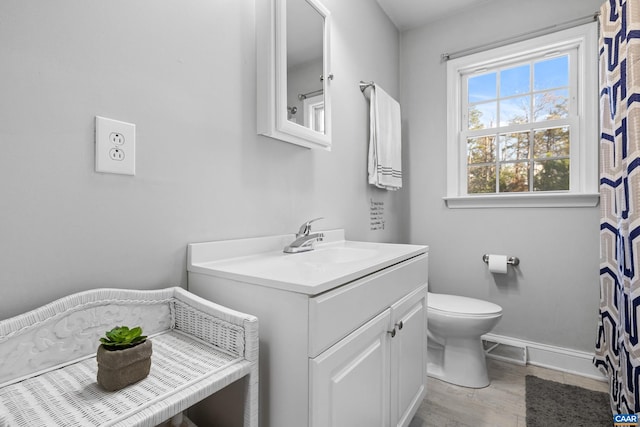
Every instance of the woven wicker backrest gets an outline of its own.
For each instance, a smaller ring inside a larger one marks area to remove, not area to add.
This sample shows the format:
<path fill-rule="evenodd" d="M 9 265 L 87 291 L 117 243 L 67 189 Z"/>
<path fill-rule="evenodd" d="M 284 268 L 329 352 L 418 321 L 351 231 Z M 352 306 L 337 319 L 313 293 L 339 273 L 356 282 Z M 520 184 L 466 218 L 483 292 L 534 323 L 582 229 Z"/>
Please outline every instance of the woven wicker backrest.
<path fill-rule="evenodd" d="M 208 315 L 180 301 L 176 300 L 173 304 L 175 324 L 175 329 L 182 331 L 214 345 L 237 357 L 245 357 L 245 352 L 244 344 L 245 340 L 244 330 L 242 327 L 225 322 L 219 318 Z"/>
<path fill-rule="evenodd" d="M 173 327 L 173 317 L 171 311 L 173 291 L 169 289 L 155 291 L 143 291 L 99 289 L 71 295 L 29 312 L 0 322 L 0 387 L 24 378 L 95 355 L 99 344 L 99 339 L 107 331 L 116 326 L 142 327 L 145 335 L 152 335 Z"/>

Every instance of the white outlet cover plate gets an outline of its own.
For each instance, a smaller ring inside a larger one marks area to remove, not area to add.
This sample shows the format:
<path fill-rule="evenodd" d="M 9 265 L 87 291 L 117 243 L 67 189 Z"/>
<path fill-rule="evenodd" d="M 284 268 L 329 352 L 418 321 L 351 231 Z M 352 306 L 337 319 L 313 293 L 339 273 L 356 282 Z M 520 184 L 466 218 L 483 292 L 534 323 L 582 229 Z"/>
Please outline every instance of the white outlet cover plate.
<path fill-rule="evenodd" d="M 97 172 L 120 174 L 131 175 L 135 175 L 135 124 L 128 123 L 99 116 L 96 116 L 96 121 L 95 126 L 96 130 L 95 167 Z"/>

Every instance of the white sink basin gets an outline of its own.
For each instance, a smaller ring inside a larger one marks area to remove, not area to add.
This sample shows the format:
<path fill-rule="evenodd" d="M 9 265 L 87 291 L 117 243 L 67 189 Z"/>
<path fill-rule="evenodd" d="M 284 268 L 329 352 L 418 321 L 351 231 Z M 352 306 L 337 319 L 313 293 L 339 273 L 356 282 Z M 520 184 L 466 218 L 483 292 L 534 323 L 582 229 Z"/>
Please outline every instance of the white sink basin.
<path fill-rule="evenodd" d="M 199 273 L 312 295 L 324 292 L 337 286 L 426 252 L 427 246 L 362 242 L 344 240 L 344 230 L 323 231 L 325 240 L 312 251 L 293 254 L 286 254 L 281 250 L 295 239 L 294 234 L 286 235 L 203 243 L 192 244 L 188 245 L 188 272 Z"/>
<path fill-rule="evenodd" d="M 379 252 L 378 250 L 347 246 L 354 242 L 346 242 L 345 240 L 344 245 L 336 245 L 324 246 L 318 245 L 315 250 L 294 254 L 285 254 L 283 260 L 287 262 L 296 263 L 304 263 L 318 265 L 338 263 L 336 264 L 350 263 L 364 260 L 375 257 Z"/>

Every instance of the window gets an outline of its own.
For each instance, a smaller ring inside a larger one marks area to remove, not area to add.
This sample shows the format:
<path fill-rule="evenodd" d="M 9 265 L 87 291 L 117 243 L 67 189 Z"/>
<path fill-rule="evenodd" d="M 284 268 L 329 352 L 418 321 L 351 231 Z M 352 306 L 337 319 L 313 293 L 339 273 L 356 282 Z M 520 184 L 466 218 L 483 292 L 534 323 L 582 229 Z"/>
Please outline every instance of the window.
<path fill-rule="evenodd" d="M 306 98 L 303 100 L 304 118 L 304 126 L 321 133 L 324 133 L 325 129 L 324 125 L 325 121 L 324 116 L 324 95 L 322 94 L 315 96 Z"/>
<path fill-rule="evenodd" d="M 449 207 L 595 206 L 598 201 L 597 59 L 596 24 L 590 24 L 452 60 L 447 63 L 448 107 L 448 146 L 447 203 Z"/>

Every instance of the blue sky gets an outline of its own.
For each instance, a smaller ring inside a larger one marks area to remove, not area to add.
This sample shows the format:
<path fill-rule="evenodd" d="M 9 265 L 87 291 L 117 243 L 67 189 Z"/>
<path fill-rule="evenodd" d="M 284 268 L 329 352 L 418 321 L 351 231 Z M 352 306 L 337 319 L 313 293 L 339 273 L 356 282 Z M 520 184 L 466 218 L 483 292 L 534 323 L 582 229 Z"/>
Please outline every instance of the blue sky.
<path fill-rule="evenodd" d="M 500 70 L 501 92 L 502 97 L 526 93 L 530 92 L 530 71 L 533 67 L 533 87 L 535 91 L 568 86 L 568 55 L 536 62 L 532 65 L 526 64 L 506 69 Z M 480 102 L 497 98 L 497 80 L 498 72 L 495 71 L 469 78 L 469 102 Z"/>
<path fill-rule="evenodd" d="M 563 88 L 562 90 L 553 91 L 553 95 L 568 97 L 568 70 L 569 63 L 567 55 L 532 62 L 468 77 L 468 103 L 478 103 L 474 107 L 482 113 L 482 121 L 487 128 L 493 126 L 497 117 L 497 104 L 491 101 L 496 100 L 499 94 L 500 98 L 509 97 L 508 99 L 501 99 L 501 121 L 503 125 L 517 115 L 522 115 L 524 106 L 530 105 L 533 84 L 533 92 L 545 91 L 551 93 L 550 89 Z M 538 94 L 534 101 L 538 101 L 543 94 Z M 498 89 L 498 80 L 501 84 Z"/>

